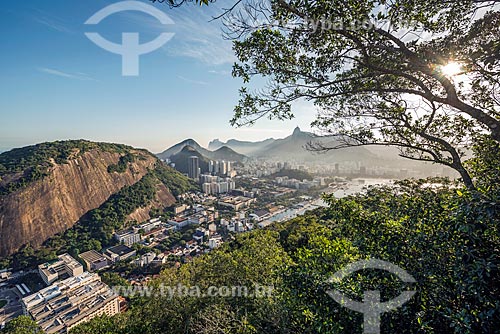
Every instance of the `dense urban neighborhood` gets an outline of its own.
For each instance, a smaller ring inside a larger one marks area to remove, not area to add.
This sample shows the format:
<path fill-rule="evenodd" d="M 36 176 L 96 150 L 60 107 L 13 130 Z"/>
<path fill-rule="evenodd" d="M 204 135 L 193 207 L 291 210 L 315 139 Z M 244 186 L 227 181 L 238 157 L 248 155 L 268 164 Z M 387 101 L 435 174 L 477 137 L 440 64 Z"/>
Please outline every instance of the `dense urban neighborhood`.
<path fill-rule="evenodd" d="M 197 157 L 190 157 L 188 162 L 191 166 L 187 175 L 199 184 L 199 190 L 179 194 L 175 205 L 153 213 L 154 217 L 142 222 L 130 221 L 125 224 L 126 228 L 114 231 L 112 246 L 101 250 L 93 249 L 77 254 L 58 254 L 57 258 L 48 262 L 38 264 L 36 268 L 28 267 L 15 271 L 5 269 L 1 271 L 0 299 L 6 303 L 0 310 L 1 325 L 22 314 L 30 316 L 48 333 L 68 331 L 73 327 L 94 317 L 104 314 L 111 316 L 127 309 L 127 299 L 115 293 L 117 284 L 142 286 L 157 276 L 163 268 L 177 267 L 230 241 L 237 234 L 263 228 L 275 222 L 284 221 L 324 205 L 320 195 L 326 192 L 338 192 L 342 197 L 349 188 L 365 186 L 365 179 L 355 177 L 366 176 L 366 169 L 358 169 L 358 173 L 351 173 L 355 178 L 340 176 L 313 176 L 304 165 L 293 165 L 287 162 L 264 162 L 258 163 L 249 161 L 245 164 L 227 161 L 210 161 L 208 171 L 203 174 L 197 164 Z M 78 296 L 78 303 L 67 304 L 73 297 Z M 386 179 L 373 179 L 376 183 Z"/>

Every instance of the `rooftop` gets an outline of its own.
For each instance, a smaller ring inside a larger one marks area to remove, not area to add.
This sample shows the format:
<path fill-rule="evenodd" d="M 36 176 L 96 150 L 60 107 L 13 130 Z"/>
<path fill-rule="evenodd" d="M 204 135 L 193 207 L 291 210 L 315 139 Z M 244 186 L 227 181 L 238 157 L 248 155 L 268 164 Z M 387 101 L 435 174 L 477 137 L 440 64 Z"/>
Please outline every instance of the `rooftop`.
<path fill-rule="evenodd" d="M 70 254 L 64 253 L 66 254 L 58 255 L 58 259 L 47 262 L 43 264 L 39 265 L 39 270 L 46 276 L 50 276 L 56 274 L 64 274 L 68 269 L 72 272 L 77 269 L 83 266 L 79 262 L 69 255 Z"/>
<path fill-rule="evenodd" d="M 108 252 L 116 254 L 120 256 L 126 254 L 130 253 L 134 251 L 133 249 L 127 246 L 123 245 L 119 245 L 112 247 L 107 250 Z"/>
<path fill-rule="evenodd" d="M 175 217 L 174 219 L 170 219 L 172 220 L 170 221 L 179 222 L 177 223 L 182 222 L 188 219 L 189 218 L 183 217 Z"/>
<path fill-rule="evenodd" d="M 98 261 L 102 261 L 106 259 L 106 257 L 102 254 L 94 250 L 90 250 L 79 255 L 79 256 L 81 259 L 90 263 Z"/>
<path fill-rule="evenodd" d="M 115 232 L 116 235 L 120 236 L 124 236 L 132 233 L 133 235 L 134 231 L 127 229 L 125 230 L 123 230 Z"/>
<path fill-rule="evenodd" d="M 223 197 L 222 202 L 227 203 L 236 204 L 246 202 L 253 199 L 247 197 L 241 196 L 233 197 L 229 196 L 229 197 L 224 198 Z"/>
<path fill-rule="evenodd" d="M 58 332 L 76 323 L 111 301 L 117 297 L 109 287 L 101 281 L 98 275 L 85 272 L 82 274 L 59 282 L 42 290 L 37 293 L 22 299 L 23 307 L 41 327 L 45 331 L 51 333 Z"/>

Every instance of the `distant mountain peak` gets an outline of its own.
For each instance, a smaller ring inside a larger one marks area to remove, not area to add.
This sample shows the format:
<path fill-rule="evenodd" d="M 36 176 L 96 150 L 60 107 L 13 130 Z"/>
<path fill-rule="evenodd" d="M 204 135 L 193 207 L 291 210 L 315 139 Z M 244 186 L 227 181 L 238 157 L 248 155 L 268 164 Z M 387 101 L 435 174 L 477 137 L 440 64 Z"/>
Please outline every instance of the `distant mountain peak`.
<path fill-rule="evenodd" d="M 225 151 L 234 152 L 234 150 L 233 150 L 229 147 L 225 145 L 221 147 L 214 151 L 215 152 L 219 152 L 217 151 L 221 152 Z"/>
<path fill-rule="evenodd" d="M 217 138 L 218 139 L 215 139 L 210 142 L 209 143 L 209 149 L 211 145 L 221 145 L 221 147 L 224 143 Z"/>
<path fill-rule="evenodd" d="M 197 149 L 194 147 L 188 144 L 189 145 L 185 145 L 182 149 L 181 151 L 188 152 L 192 152 L 196 151 L 197 153 Z"/>
<path fill-rule="evenodd" d="M 188 146 L 204 153 L 205 150 L 194 140 L 194 139 L 190 138 L 185 140 L 174 145 L 168 149 L 158 154 L 158 157 L 162 159 L 166 159 L 171 157 L 173 155 L 178 153 L 183 150 L 186 146 Z"/>
<path fill-rule="evenodd" d="M 195 147 L 200 147 L 200 146 L 194 139 L 190 138 L 188 139 L 186 139 L 183 143 L 190 146 Z"/>
<path fill-rule="evenodd" d="M 296 139 L 303 138 L 314 138 L 317 136 L 310 132 L 301 131 L 300 127 L 297 126 L 294 130 L 291 136 L 291 137 Z"/>

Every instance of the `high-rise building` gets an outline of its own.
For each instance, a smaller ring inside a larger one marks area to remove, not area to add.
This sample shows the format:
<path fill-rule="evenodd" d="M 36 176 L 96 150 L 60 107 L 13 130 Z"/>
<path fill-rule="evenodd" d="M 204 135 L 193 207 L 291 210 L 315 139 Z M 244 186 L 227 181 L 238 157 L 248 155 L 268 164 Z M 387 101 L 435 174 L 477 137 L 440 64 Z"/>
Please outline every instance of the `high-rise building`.
<path fill-rule="evenodd" d="M 218 181 L 218 177 L 216 176 L 204 174 L 202 174 L 201 176 L 200 174 L 200 179 L 201 183 L 209 183 L 216 182 Z"/>
<path fill-rule="evenodd" d="M 212 159 L 209 163 L 209 172 L 210 174 L 215 173 L 216 173 L 215 168 L 215 163 Z"/>
<path fill-rule="evenodd" d="M 218 184 L 218 193 L 224 193 L 228 192 L 229 188 L 228 182 L 221 182 L 219 183 Z"/>
<path fill-rule="evenodd" d="M 198 179 L 200 175 L 199 170 L 200 172 L 199 165 L 198 156 L 192 156 L 190 158 L 189 156 L 188 167 L 188 175 L 189 177 L 194 179 Z"/>
<path fill-rule="evenodd" d="M 202 188 L 204 193 L 206 194 L 210 194 L 212 193 L 211 190 L 211 183 L 203 183 Z"/>
<path fill-rule="evenodd" d="M 227 165 L 226 161 L 221 161 L 220 163 L 220 167 L 219 172 L 220 174 L 225 175 L 227 172 Z"/>

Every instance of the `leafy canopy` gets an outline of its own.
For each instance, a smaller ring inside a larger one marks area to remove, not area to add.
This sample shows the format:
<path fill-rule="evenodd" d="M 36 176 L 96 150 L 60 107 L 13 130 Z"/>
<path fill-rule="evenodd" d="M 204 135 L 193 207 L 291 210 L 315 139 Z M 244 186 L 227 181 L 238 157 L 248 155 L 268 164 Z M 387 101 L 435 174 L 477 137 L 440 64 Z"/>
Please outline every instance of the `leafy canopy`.
<path fill-rule="evenodd" d="M 246 86 L 240 89 L 241 98 L 235 110 L 231 124 L 239 126 L 253 124 L 262 117 L 281 120 L 293 118 L 292 106 L 295 101 L 305 99 L 314 103 L 319 112 L 312 125 L 322 134 L 334 137 L 333 143 L 318 145 L 312 149 L 326 150 L 365 145 L 391 145 L 399 148 L 401 156 L 411 159 L 441 163 L 456 170 L 471 191 L 475 188 L 470 172 L 464 164 L 465 148 L 477 141 L 477 133 L 486 134 L 496 142 L 500 141 L 499 53 L 500 15 L 498 1 L 432 1 L 420 2 L 403 0 L 325 1 L 292 0 L 250 1 L 240 3 L 239 9 L 228 12 L 225 17 L 226 34 L 234 39 L 234 49 L 239 61 L 234 67 L 233 74 L 243 79 Z M 267 84 L 259 90 L 251 89 L 255 78 L 267 78 Z M 449 65 L 459 69 L 457 74 L 447 70 Z"/>

